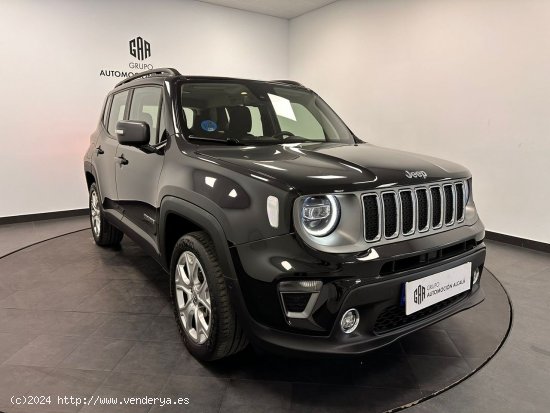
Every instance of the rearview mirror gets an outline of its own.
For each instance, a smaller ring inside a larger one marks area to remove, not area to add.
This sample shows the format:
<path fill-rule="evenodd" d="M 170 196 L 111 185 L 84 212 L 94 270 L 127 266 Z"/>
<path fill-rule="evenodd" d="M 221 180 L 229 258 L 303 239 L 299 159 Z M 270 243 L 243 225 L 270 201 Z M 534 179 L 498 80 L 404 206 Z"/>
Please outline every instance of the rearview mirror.
<path fill-rule="evenodd" d="M 120 144 L 124 145 L 135 146 L 140 146 L 145 145 L 149 143 L 150 135 L 149 125 L 145 122 L 141 121 L 118 121 L 116 127 L 116 132 L 117 138 Z"/>

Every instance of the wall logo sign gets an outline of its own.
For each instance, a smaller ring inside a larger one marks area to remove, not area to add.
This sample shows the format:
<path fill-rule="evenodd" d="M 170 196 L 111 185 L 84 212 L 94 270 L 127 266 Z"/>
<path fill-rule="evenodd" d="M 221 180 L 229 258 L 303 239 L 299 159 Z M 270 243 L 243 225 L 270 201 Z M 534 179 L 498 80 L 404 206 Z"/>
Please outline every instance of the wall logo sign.
<path fill-rule="evenodd" d="M 137 37 L 129 41 L 129 50 L 131 55 L 141 61 L 146 59 L 151 56 L 151 48 L 150 43 L 145 40 L 141 37 Z"/>
<path fill-rule="evenodd" d="M 151 57 L 151 44 L 140 36 L 138 36 L 128 41 L 129 51 L 130 55 L 138 61 L 132 61 L 128 63 L 128 68 L 131 70 L 119 68 L 114 70 L 105 69 L 101 69 L 99 75 L 101 77 L 106 77 L 125 78 L 145 70 L 150 70 L 154 68 L 153 64 L 142 62 L 150 57 Z"/>

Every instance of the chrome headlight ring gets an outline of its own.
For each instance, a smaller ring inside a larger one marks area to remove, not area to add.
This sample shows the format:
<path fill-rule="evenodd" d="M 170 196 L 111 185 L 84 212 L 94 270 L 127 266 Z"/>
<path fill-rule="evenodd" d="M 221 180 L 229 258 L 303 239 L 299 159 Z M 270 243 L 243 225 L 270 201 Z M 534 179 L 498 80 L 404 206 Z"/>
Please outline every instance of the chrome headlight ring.
<path fill-rule="evenodd" d="M 323 237 L 332 233 L 337 226 L 339 221 L 341 212 L 338 200 L 334 195 L 321 195 L 317 196 L 310 196 L 304 199 L 300 214 L 302 227 L 308 234 L 314 237 Z"/>

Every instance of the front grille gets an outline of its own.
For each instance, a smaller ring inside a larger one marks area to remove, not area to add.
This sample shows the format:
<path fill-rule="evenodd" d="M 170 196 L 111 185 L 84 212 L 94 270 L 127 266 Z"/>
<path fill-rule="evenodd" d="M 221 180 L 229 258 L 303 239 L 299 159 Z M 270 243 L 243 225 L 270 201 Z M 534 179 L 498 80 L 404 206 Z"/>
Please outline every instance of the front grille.
<path fill-rule="evenodd" d="M 394 305 L 386 308 L 378 317 L 375 323 L 373 330 L 375 334 L 382 334 L 387 333 L 428 317 L 448 307 L 464 298 L 468 291 L 462 293 L 430 306 L 424 309 L 407 316 L 405 313 L 405 308 L 398 305 Z"/>
<path fill-rule="evenodd" d="M 441 184 L 435 184 L 404 188 L 399 188 L 395 190 L 382 190 L 370 192 L 363 194 L 364 230 L 364 235 L 367 242 L 382 242 L 393 239 L 419 236 L 423 233 L 438 230 L 442 228 L 448 229 L 464 221 L 467 200 L 465 196 L 465 181 L 459 181 Z"/>

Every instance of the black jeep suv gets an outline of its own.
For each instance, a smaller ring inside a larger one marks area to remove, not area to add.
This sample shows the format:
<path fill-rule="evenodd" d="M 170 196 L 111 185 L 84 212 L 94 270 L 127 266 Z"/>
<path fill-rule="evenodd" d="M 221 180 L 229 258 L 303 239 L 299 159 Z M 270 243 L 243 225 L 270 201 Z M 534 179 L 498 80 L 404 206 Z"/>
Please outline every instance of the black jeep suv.
<path fill-rule="evenodd" d="M 316 93 L 292 81 L 259 81 L 217 77 L 183 76 L 173 69 L 153 69 L 121 81 L 107 97 L 100 120 L 83 162 L 89 191 L 91 226 L 94 239 L 99 246 L 117 245 L 125 233 L 148 251 L 169 274 L 175 315 L 186 347 L 196 358 L 207 360 L 222 358 L 241 350 L 250 342 L 257 347 L 273 351 L 326 354 L 359 354 L 388 344 L 405 335 L 482 302 L 484 295 L 479 282 L 485 258 L 484 228 L 475 210 L 470 172 L 460 165 L 431 157 L 378 147 L 358 139 Z"/>

